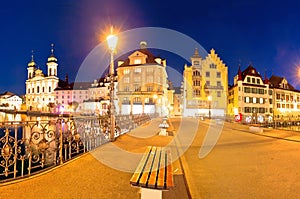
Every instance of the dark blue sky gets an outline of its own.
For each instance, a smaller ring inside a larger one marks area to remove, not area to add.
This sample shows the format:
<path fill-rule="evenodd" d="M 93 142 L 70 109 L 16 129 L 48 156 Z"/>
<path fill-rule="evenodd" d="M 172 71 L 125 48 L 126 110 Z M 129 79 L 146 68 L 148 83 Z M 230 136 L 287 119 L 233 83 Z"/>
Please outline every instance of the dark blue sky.
<path fill-rule="evenodd" d="M 218 1 L 214 0 L 204 1 L 162 1 L 110 0 L 106 1 L 100 0 L 46 0 L 40 1 L 36 0 L 18 1 L 18 0 L 1 2 L 0 12 L 1 28 L 0 34 L 1 46 L 1 57 L 0 92 L 9 91 L 24 95 L 25 89 L 25 81 L 27 77 L 27 64 L 30 60 L 31 50 L 34 50 L 35 60 L 41 69 L 46 70 L 45 62 L 50 53 L 50 44 L 55 43 L 55 54 L 59 60 L 59 75 L 62 79 L 68 72 L 70 80 L 74 81 L 77 71 L 85 57 L 99 42 L 99 36 L 107 25 L 112 24 L 119 27 L 123 31 L 135 28 L 152 26 L 173 29 L 193 38 L 207 50 L 214 48 L 229 68 L 229 80 L 230 84 L 237 71 L 238 63 L 244 70 L 251 62 L 263 75 L 266 70 L 268 76 L 275 75 L 284 76 L 299 89 L 300 86 L 295 75 L 298 64 L 300 67 L 300 13 L 299 9 L 300 3 L 289 1 L 240 1 Z M 167 57 L 168 64 L 180 71 L 183 67 L 183 62 Z"/>

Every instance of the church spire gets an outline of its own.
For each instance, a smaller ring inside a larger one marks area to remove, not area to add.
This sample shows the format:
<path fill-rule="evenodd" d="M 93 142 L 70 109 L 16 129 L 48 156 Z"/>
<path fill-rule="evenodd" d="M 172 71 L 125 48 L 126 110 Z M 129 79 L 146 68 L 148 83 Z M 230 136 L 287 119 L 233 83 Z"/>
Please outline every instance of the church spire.
<path fill-rule="evenodd" d="M 34 61 L 34 52 L 35 51 L 31 50 L 31 60 L 28 64 L 28 67 L 36 67 L 36 63 Z"/>
<path fill-rule="evenodd" d="M 238 67 L 238 81 L 241 80 L 242 80 L 242 73 L 240 68 L 241 64 L 239 64 Z"/>
<path fill-rule="evenodd" d="M 53 62 L 57 63 L 57 59 L 54 55 L 54 45 L 52 42 L 51 47 L 51 54 L 48 59 L 47 63 L 52 62 Z"/>

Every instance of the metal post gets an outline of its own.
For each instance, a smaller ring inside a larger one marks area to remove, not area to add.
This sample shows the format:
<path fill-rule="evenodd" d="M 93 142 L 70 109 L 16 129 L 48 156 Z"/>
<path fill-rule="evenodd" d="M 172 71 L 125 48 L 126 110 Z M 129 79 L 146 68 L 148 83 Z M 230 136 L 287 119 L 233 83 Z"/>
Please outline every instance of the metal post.
<path fill-rule="evenodd" d="M 111 51 L 110 74 L 110 120 L 111 122 L 110 127 L 111 125 L 110 134 L 110 141 L 114 141 L 115 125 L 115 114 L 114 97 L 114 67 L 113 50 Z"/>

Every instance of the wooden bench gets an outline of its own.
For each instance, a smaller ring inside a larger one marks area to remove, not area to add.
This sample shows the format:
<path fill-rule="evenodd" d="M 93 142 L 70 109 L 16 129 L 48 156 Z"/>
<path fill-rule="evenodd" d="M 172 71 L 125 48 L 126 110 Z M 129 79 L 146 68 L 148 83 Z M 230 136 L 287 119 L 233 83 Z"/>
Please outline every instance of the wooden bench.
<path fill-rule="evenodd" d="M 174 186 L 173 179 L 172 163 L 170 150 L 165 148 L 152 146 L 148 146 L 130 181 L 130 184 L 135 187 L 141 188 L 141 199 L 146 199 L 150 198 L 152 199 L 157 198 L 162 199 L 162 191 L 166 190 Z"/>

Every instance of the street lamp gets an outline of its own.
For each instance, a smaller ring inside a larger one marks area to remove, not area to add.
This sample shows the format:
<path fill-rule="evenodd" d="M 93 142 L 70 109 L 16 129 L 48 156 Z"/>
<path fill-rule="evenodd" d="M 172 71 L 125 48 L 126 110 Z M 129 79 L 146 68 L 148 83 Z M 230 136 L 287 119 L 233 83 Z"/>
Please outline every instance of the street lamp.
<path fill-rule="evenodd" d="M 110 134 L 110 140 L 113 141 L 114 141 L 115 125 L 115 115 L 114 96 L 114 60 L 113 55 L 117 46 L 118 38 L 117 36 L 113 34 L 113 29 L 111 26 L 111 34 L 106 38 L 109 50 L 110 50 L 110 119 L 111 123 Z"/>
<path fill-rule="evenodd" d="M 212 96 L 208 96 L 209 112 L 209 119 L 211 119 L 211 106 Z"/>

